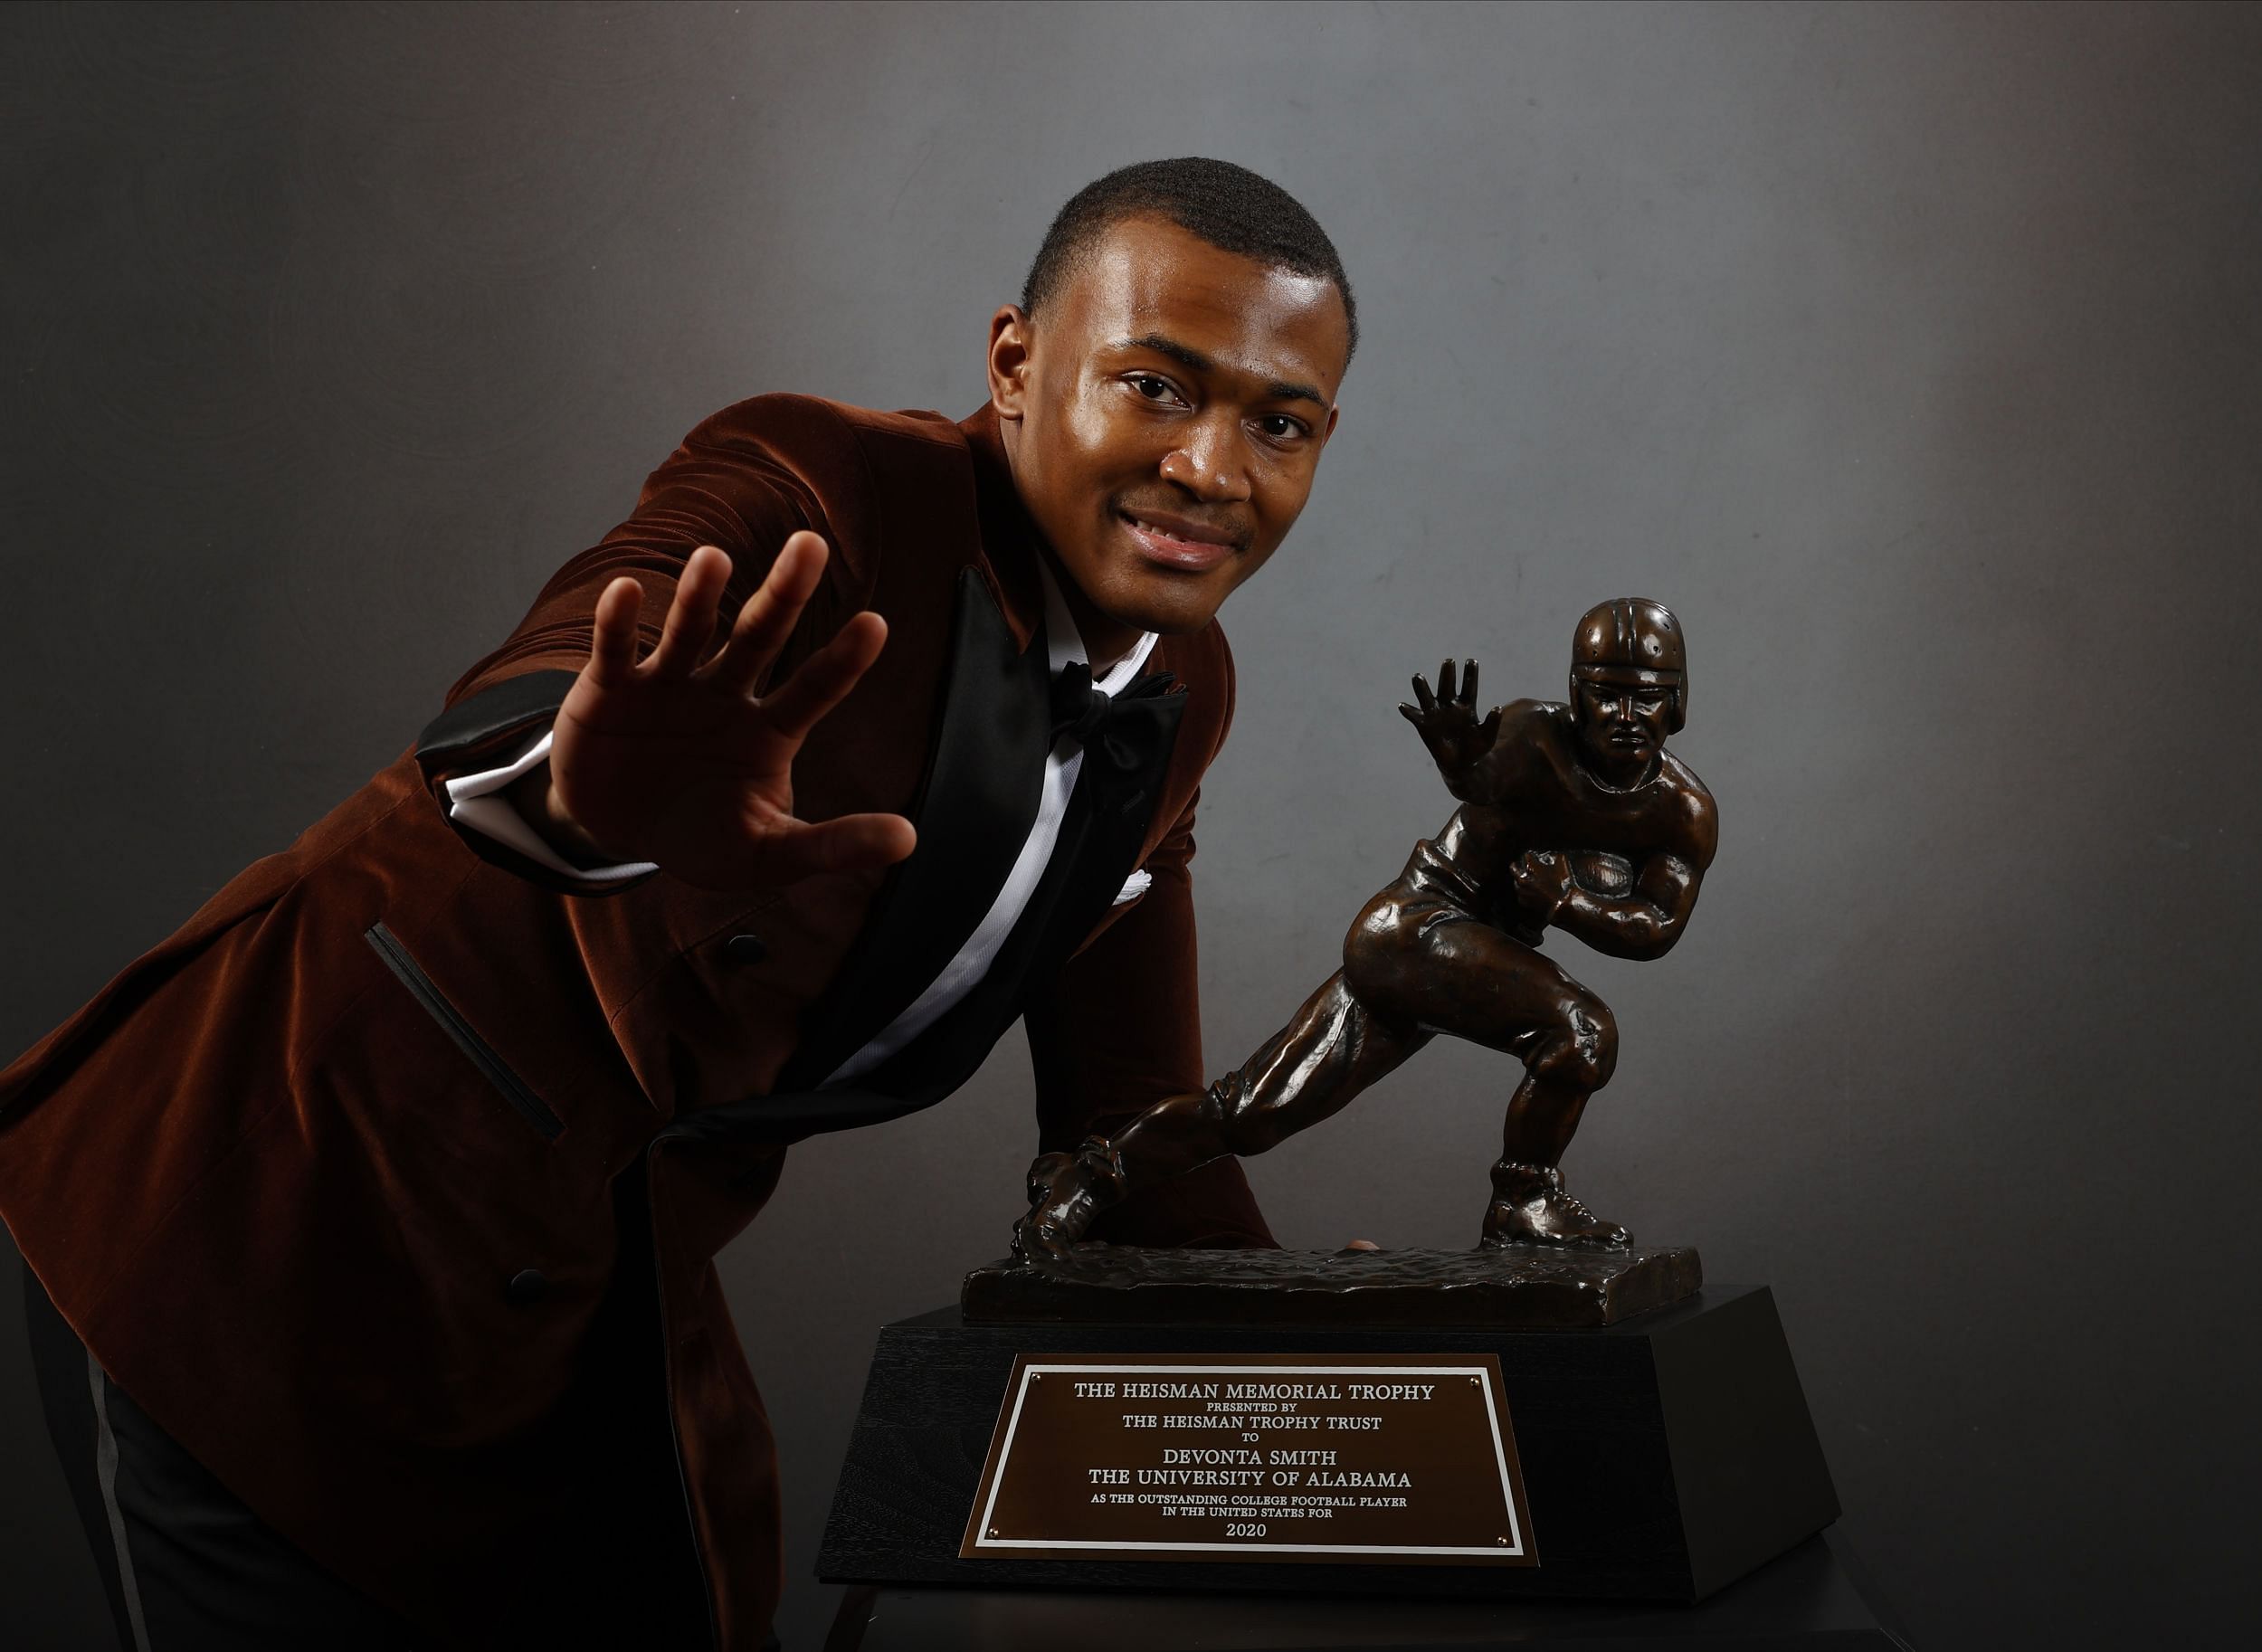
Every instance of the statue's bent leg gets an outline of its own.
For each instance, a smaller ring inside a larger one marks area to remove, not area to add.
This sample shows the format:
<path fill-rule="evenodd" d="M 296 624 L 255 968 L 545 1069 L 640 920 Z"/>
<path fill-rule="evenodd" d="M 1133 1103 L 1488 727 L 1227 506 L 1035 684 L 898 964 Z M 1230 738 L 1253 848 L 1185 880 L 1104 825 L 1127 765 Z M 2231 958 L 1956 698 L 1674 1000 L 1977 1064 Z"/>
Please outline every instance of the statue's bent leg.
<path fill-rule="evenodd" d="M 1491 1172 L 1494 1194 L 1481 1230 L 1480 1243 L 1488 1247 L 1524 1243 L 1622 1246 L 1630 1240 L 1624 1228 L 1598 1217 L 1564 1189 L 1559 1165 L 1592 1093 L 1610 1079 L 1617 1049 L 1614 1020 L 1601 1001 L 1557 969 L 1564 991 L 1550 998 L 1547 1018 L 1527 1048 L 1525 1076 L 1509 1102 L 1503 1127 L 1503 1156 Z"/>
<path fill-rule="evenodd" d="M 1059 1254 L 1081 1236 L 1096 1215 L 1135 1192 L 1222 1156 L 1256 1154 L 1335 1113 L 1429 1040 L 1429 1032 L 1393 1024 L 1362 1005 L 1338 972 L 1310 996 L 1289 1021 L 1240 1067 L 1200 1093 L 1168 1097 L 1136 1117 L 1107 1141 L 1092 1140 L 1072 1154 L 1047 1154 L 1031 1166 L 1030 1187 L 1032 1209 L 1015 1229 L 1014 1246 L 1021 1254 Z"/>
<path fill-rule="evenodd" d="M 1614 1019 L 1602 1002 L 1557 970 L 1567 991 L 1550 995 L 1543 1023 L 1529 1039 L 1525 1054 L 1526 1075 L 1510 1101 L 1504 1125 L 1503 1152 L 1506 1159 L 1549 1167 L 1557 1166 L 1573 1136 L 1589 1097 L 1611 1077 L 1618 1050 Z"/>
<path fill-rule="evenodd" d="M 1502 1160 L 1493 1169 L 1494 1193 L 1481 1237 L 1487 1246 L 1525 1242 L 1615 1245 L 1628 1242 L 1624 1230 L 1594 1215 L 1563 1189 L 1559 1165 L 1592 1094 L 1609 1080 L 1617 1057 L 1616 1025 L 1608 1006 L 1536 948 L 1459 910 L 1392 900 L 1385 897 L 1370 905 L 1346 947 L 1346 962 L 1363 1001 L 1398 1019 L 1511 1053 L 1524 1062 L 1526 1073 L 1510 1100 L 1504 1123 Z"/>

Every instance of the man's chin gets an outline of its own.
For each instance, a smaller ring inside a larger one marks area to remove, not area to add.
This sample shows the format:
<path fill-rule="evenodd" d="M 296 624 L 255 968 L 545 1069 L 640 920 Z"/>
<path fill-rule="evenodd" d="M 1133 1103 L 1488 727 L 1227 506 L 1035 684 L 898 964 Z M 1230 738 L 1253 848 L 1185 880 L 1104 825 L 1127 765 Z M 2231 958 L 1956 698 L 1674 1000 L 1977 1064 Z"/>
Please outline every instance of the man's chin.
<path fill-rule="evenodd" d="M 1211 623 L 1222 602 L 1223 593 L 1189 581 L 1183 589 L 1152 589 L 1152 582 L 1142 580 L 1140 589 L 1101 605 L 1103 612 L 1121 624 L 1165 636 L 1183 636 L 1196 633 Z"/>

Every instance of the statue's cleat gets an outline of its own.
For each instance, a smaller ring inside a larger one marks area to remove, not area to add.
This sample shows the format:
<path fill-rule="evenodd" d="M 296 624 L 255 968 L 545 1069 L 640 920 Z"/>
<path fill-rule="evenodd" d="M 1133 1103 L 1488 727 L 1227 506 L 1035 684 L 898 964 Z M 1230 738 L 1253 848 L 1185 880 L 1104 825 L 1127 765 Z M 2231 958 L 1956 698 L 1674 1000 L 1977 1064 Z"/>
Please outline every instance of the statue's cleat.
<path fill-rule="evenodd" d="M 1014 1223 L 1011 1241 L 1012 1254 L 1028 1263 L 1065 1258 L 1074 1240 L 1062 1237 L 1058 1230 L 1057 1216 L 1065 1205 L 1068 1188 L 1059 1185 L 1073 1179 L 1073 1156 L 1064 1154 L 1042 1154 L 1030 1168 L 1027 1191 L 1031 1209 Z"/>
<path fill-rule="evenodd" d="M 1063 1260 L 1081 1239 L 1098 1213 L 1121 1200 L 1125 1183 L 1120 1162 L 1109 1143 L 1095 1136 L 1074 1152 L 1042 1154 L 1031 1164 L 1026 1182 L 1031 1209 L 1014 1226 L 1012 1240 L 1012 1252 L 1026 1262 Z"/>
<path fill-rule="evenodd" d="M 1481 1248 L 1499 1248 L 1518 1244 L 1623 1248 L 1631 1239 L 1624 1228 L 1594 1216 L 1582 1201 L 1563 1190 L 1560 1169 L 1503 1161 L 1493 1167 L 1494 1200 L 1487 1211 L 1480 1240 Z"/>
<path fill-rule="evenodd" d="M 1017 1220 L 1012 1230 L 1011 1246 L 1012 1254 L 1023 1262 L 1038 1263 L 1065 1260 L 1073 1249 L 1074 1241 L 1062 1239 L 1049 1224 L 1042 1223 L 1034 1212 Z"/>

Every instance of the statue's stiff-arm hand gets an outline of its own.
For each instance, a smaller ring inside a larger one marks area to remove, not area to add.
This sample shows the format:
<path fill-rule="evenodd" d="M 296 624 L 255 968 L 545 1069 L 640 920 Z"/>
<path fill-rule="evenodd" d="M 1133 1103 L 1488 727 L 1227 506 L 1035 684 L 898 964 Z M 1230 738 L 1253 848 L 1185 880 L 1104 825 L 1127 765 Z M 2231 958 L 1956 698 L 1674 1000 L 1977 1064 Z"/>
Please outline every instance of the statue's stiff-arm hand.
<path fill-rule="evenodd" d="M 1434 695 L 1425 679 L 1418 673 L 1411 679 L 1416 704 L 1401 704 L 1397 708 L 1418 731 L 1449 788 L 1459 796 L 1470 770 L 1493 748 L 1503 713 L 1496 707 L 1480 723 L 1475 711 L 1478 670 L 1475 660 L 1464 661 L 1457 685 L 1455 663 L 1449 660 L 1440 665 L 1438 688 Z"/>
<path fill-rule="evenodd" d="M 883 867 L 909 855 L 916 838 L 910 821 L 891 813 L 861 813 L 813 823 L 794 817 L 791 767 L 809 731 L 852 689 L 885 643 L 886 622 L 871 612 L 859 612 L 787 678 L 757 697 L 754 688 L 784 646 L 820 579 L 829 553 L 822 537 L 805 530 L 789 536 L 763 583 L 738 612 L 724 646 L 708 657 L 732 563 L 718 546 L 699 546 L 684 564 L 658 644 L 640 661 L 636 636 L 642 589 L 633 578 L 614 579 L 596 600 L 592 654 L 565 698 L 554 726 L 547 792 L 537 801 L 537 823 L 552 840 L 596 859 L 651 861 L 678 879 L 719 890 L 783 887 L 813 874 Z"/>

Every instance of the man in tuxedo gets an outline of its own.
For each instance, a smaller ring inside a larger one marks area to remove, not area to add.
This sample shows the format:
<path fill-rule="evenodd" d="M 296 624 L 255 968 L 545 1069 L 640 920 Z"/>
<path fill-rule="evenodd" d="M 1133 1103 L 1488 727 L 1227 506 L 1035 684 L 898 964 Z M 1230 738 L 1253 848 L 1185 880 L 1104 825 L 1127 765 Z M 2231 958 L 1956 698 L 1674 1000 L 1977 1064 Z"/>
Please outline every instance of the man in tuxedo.
<path fill-rule="evenodd" d="M 556 573 L 511 636 L 462 678 L 416 745 L 281 853 L 257 862 L 0 1077 L 0 1209 L 25 1258 L 42 1393 L 128 1646 L 499 1646 L 578 1638 L 753 1649 L 779 1593 L 775 1450 L 711 1259 L 762 1208 L 792 1140 L 894 1117 L 948 1097 L 1017 1018 L 1032 1048 L 1041 1144 L 1064 1147 L 1202 1079 L 1189 865 L 1197 786 L 1230 722 L 1233 675 L 1215 611 L 1278 546 L 1307 499 L 1355 337 L 1350 284 L 1319 225 L 1276 185 L 1226 163 L 1186 159 L 1124 168 L 1079 193 L 1054 221 L 1022 296 L 990 322 L 987 405 L 965 422 L 765 395 L 709 418 L 651 476 L 631 518 Z M 1117 1211 L 1114 1237 L 1164 1243 L 1269 1244 L 1238 1169 L 1226 1163 Z"/>

